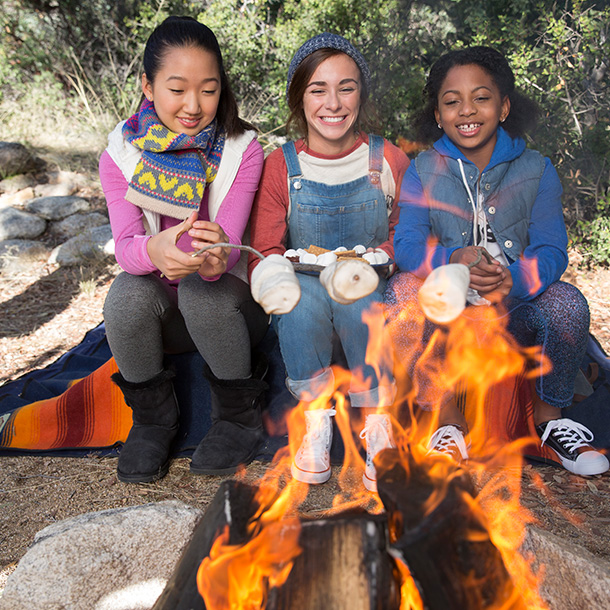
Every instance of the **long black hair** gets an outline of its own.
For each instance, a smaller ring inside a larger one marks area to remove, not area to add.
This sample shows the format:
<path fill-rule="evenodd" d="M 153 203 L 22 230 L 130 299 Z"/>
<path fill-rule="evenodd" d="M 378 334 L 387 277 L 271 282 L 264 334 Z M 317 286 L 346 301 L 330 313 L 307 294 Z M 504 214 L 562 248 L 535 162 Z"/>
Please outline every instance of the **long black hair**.
<path fill-rule="evenodd" d="M 170 16 L 163 21 L 152 33 L 148 39 L 144 50 L 143 65 L 146 78 L 152 83 L 162 65 L 165 55 L 169 49 L 175 48 L 196 47 L 212 53 L 217 59 L 220 76 L 220 97 L 216 116 L 219 126 L 223 128 L 228 136 L 237 136 L 249 129 L 254 129 L 250 124 L 239 118 L 238 107 L 224 67 L 221 51 L 216 37 L 210 28 L 190 17 L 182 16 Z"/>
<path fill-rule="evenodd" d="M 438 107 L 438 96 L 448 72 L 455 66 L 476 65 L 485 70 L 491 77 L 498 88 L 502 99 L 507 95 L 510 101 L 510 112 L 502 126 L 512 137 L 522 136 L 536 126 L 538 111 L 537 104 L 516 90 L 514 74 L 508 62 L 502 53 L 490 47 L 484 46 L 474 46 L 449 52 L 441 56 L 432 66 L 423 93 L 425 107 L 415 120 L 418 139 L 423 142 L 430 142 L 439 138 L 442 133 L 438 127 L 434 112 Z"/>

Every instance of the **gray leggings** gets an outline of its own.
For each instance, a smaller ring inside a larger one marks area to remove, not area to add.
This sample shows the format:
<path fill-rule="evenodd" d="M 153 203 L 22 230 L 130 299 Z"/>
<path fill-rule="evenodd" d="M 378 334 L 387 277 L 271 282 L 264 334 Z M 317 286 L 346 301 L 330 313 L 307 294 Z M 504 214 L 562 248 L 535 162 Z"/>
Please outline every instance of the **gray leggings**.
<path fill-rule="evenodd" d="M 248 284 L 231 274 L 223 274 L 217 281 L 205 281 L 196 273 L 180 280 L 177 291 L 154 274 L 139 276 L 122 272 L 114 281 L 109 290 L 104 306 L 104 317 L 108 342 L 119 369 L 126 380 L 135 383 L 146 382 L 164 369 L 164 353 L 182 353 L 196 350 L 202 355 L 216 377 L 223 379 L 241 379 L 251 376 L 251 348 L 264 337 L 268 326 L 268 317 L 252 298 Z"/>

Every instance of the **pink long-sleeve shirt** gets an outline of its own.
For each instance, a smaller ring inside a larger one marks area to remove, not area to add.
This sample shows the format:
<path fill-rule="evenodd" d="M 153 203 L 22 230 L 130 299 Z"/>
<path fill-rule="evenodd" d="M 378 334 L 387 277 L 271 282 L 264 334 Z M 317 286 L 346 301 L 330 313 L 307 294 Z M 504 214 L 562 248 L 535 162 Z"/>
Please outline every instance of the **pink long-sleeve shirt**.
<path fill-rule="evenodd" d="M 111 227 L 115 244 L 115 257 L 122 270 L 135 275 L 143 275 L 151 273 L 161 274 L 152 262 L 147 251 L 147 243 L 151 236 L 145 233 L 142 209 L 124 199 L 129 185 L 121 170 L 105 150 L 100 159 L 99 166 L 100 180 L 106 199 Z M 259 182 L 264 159 L 263 148 L 255 138 L 248 146 L 242 157 L 242 161 L 234 181 L 222 203 L 214 220 L 220 225 L 229 238 L 231 243 L 240 244 L 250 215 L 252 204 Z M 209 190 L 205 189 L 199 213 L 199 220 L 210 220 L 208 213 L 208 202 Z M 186 233 L 177 241 L 177 247 L 185 252 L 192 252 L 191 239 Z M 161 231 L 179 224 L 183 221 L 167 216 L 161 216 Z M 240 251 L 233 249 L 230 253 L 227 264 L 227 272 L 235 266 L 240 257 Z M 180 280 L 170 280 L 162 278 L 170 284 L 176 287 Z M 215 280 L 218 276 L 203 279 Z"/>

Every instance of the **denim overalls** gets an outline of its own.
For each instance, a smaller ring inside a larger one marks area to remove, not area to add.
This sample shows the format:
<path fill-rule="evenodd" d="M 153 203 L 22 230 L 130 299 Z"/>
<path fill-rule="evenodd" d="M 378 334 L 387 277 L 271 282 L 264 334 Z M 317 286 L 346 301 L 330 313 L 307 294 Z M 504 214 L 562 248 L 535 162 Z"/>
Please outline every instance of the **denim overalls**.
<path fill-rule="evenodd" d="M 352 386 L 350 397 L 352 406 L 370 407 L 391 405 L 394 393 L 394 385 L 390 370 L 381 370 L 379 379 L 374 367 L 364 363 L 368 339 L 368 328 L 362 320 L 362 313 L 374 303 L 381 303 L 386 282 L 381 277 L 377 290 L 370 295 L 349 305 L 342 305 L 332 300 L 320 282 L 318 276 L 299 273 L 298 277 L 302 293 L 300 302 L 292 312 L 276 317 L 275 322 L 287 374 L 287 387 L 298 399 L 309 400 L 318 396 L 325 390 L 333 392 L 331 364 L 333 331 L 338 333 L 350 370 L 360 369 L 370 389 Z M 294 143 L 290 142 L 282 147 L 288 170 L 291 211 L 288 223 L 288 248 L 296 248 L 314 245 L 329 249 L 344 246 L 350 249 L 359 244 L 369 247 L 375 247 L 388 240 L 389 230 L 388 210 L 385 196 L 380 183 L 383 160 L 384 139 L 372 134 L 369 138 L 369 172 L 347 183 L 331 185 L 303 179 Z"/>

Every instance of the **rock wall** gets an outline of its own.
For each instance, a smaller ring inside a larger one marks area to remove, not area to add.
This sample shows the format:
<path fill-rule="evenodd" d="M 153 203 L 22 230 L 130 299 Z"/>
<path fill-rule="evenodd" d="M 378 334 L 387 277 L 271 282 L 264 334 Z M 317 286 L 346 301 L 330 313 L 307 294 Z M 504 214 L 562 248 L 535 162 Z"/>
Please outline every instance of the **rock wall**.
<path fill-rule="evenodd" d="M 0 270 L 6 270 L 16 263 L 44 258 L 50 263 L 62 265 L 78 265 L 114 255 L 114 244 L 102 191 L 98 183 L 76 173 L 49 169 L 43 160 L 34 157 L 22 144 L 10 142 L 0 142 L 0 177 L 5 177 L 0 182 Z"/>

